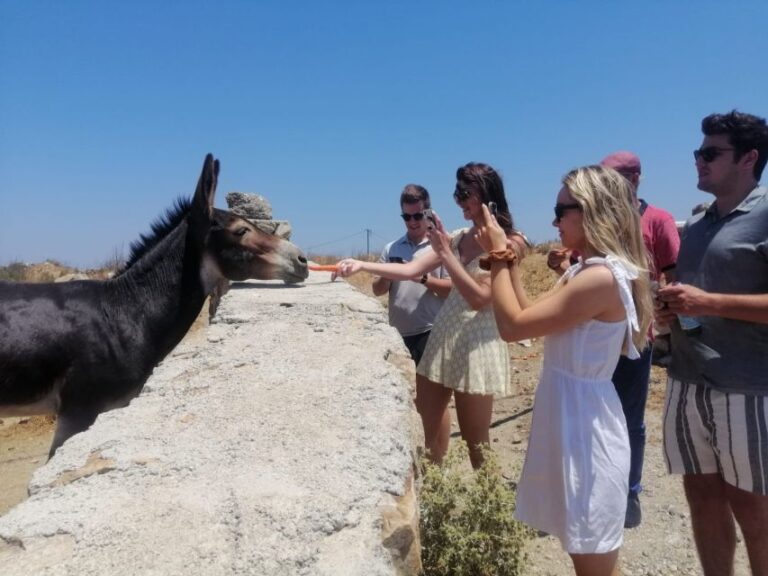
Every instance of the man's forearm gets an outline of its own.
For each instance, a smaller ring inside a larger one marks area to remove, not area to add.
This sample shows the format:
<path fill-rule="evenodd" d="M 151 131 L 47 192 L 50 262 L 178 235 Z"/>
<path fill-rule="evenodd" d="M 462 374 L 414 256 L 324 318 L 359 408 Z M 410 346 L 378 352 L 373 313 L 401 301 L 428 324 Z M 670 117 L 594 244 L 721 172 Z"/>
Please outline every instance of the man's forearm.
<path fill-rule="evenodd" d="M 757 323 L 764 323 L 768 324 L 768 294 L 744 295 L 709 293 L 705 300 L 705 309 L 701 315 L 705 316 L 708 315 Z"/>

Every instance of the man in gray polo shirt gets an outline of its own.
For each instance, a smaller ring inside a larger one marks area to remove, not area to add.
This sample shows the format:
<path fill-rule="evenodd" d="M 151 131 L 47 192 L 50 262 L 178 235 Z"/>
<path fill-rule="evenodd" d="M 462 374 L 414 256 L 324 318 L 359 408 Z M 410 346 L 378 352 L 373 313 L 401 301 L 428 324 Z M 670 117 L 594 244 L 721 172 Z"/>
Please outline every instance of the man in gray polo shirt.
<path fill-rule="evenodd" d="M 735 521 L 741 527 L 753 574 L 768 574 L 768 188 L 757 186 L 768 158 L 768 130 L 765 119 L 734 111 L 727 114 L 713 114 L 702 120 L 703 144 L 694 153 L 698 175 L 698 188 L 715 196 L 709 208 L 688 220 L 682 232 L 677 267 L 678 283 L 660 289 L 658 320 L 671 325 L 672 351 L 664 419 L 664 451 L 670 473 L 682 474 L 700 561 L 705 575 L 732 575 L 736 540 Z"/>
<path fill-rule="evenodd" d="M 451 281 L 445 269 L 441 266 L 429 273 L 409 281 L 392 281 L 375 275 L 372 284 L 373 293 L 378 296 L 388 293 L 389 297 L 388 303 L 389 323 L 399 331 L 416 364 L 420 361 L 435 318 L 451 288 Z M 428 191 L 424 187 L 414 184 L 408 184 L 403 190 L 400 197 L 401 216 L 406 227 L 406 235 L 384 246 L 379 262 L 409 262 L 425 251 L 431 249 L 427 234 L 429 222 L 424 213 L 431 205 Z"/>

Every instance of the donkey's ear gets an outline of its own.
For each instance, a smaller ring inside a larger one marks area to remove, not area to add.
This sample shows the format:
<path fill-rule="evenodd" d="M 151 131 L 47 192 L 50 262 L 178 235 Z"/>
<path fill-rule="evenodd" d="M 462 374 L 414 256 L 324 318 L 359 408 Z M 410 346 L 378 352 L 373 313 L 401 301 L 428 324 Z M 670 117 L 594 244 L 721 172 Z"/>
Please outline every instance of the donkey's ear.
<path fill-rule="evenodd" d="M 207 215 L 210 220 L 212 213 L 214 203 L 219 171 L 219 161 L 214 159 L 210 152 L 205 158 L 201 175 L 198 183 L 193 202 L 197 210 Z"/>
<path fill-rule="evenodd" d="M 220 168 L 220 163 L 218 159 L 213 160 L 213 173 L 212 182 L 210 190 L 207 200 L 208 213 L 209 219 L 213 218 L 215 195 L 218 183 L 218 179 Z"/>

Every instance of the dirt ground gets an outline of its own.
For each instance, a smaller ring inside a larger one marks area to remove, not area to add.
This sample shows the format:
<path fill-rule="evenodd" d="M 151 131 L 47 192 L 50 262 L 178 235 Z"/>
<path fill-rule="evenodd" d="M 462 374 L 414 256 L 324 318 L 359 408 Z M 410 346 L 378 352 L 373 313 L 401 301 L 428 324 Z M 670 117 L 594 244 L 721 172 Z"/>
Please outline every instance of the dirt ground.
<path fill-rule="evenodd" d="M 679 477 L 667 476 L 661 448 L 661 422 L 666 374 L 664 369 L 654 366 L 646 417 L 647 441 L 643 479 L 644 491 L 641 495 L 643 521 L 640 528 L 625 531 L 625 542 L 621 552 L 622 575 L 627 576 L 651 575 L 666 576 L 671 574 L 694 575 L 701 573 L 691 534 L 689 516 Z M 528 344 L 510 344 L 516 391 L 514 396 L 495 402 L 491 434 L 492 446 L 499 458 L 504 476 L 511 482 L 515 482 L 522 467 L 526 449 L 534 395 L 541 363 L 542 340 L 534 340 Z M 34 469 L 45 462 L 52 434 L 52 419 L 36 417 L 24 419 L 4 419 L 0 425 L 0 504 L 0 515 L 26 497 L 26 487 Z M 530 576 L 559 576 L 573 573 L 569 557 L 561 549 L 558 541 L 551 537 L 541 536 L 531 541 L 528 547 Z M 543 255 L 536 254 L 525 261 L 529 290 L 534 296 L 547 289 L 552 282 L 551 274 L 543 266 Z M 735 576 L 749 574 L 743 543 L 739 540 Z M 369 279 L 358 278 L 355 284 L 364 291 L 371 285 Z M 454 436 L 458 438 L 458 426 L 453 412 Z M 195 327 L 202 327 L 205 323 L 200 319 Z M 195 337 L 196 329 L 187 337 Z"/>
<path fill-rule="evenodd" d="M 0 421 L 0 487 L 0 515 L 4 513 L 19 502 L 26 498 L 28 484 L 32 474 L 36 468 L 45 463 L 53 434 L 54 421 L 53 417 L 43 417 L 39 416 L 28 418 L 5 418 Z"/>

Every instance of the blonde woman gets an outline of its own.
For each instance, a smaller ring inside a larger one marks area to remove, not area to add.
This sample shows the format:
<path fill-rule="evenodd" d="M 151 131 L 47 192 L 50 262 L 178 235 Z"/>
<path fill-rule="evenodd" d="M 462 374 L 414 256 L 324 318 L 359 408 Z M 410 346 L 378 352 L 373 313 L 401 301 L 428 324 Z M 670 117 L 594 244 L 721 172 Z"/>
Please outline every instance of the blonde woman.
<path fill-rule="evenodd" d="M 481 445 L 488 444 L 494 397 L 508 396 L 512 393 L 508 347 L 499 335 L 491 306 L 490 274 L 478 267 L 483 251 L 475 239 L 478 223 L 482 217 L 482 206 L 495 205 L 505 245 L 514 246 L 522 254 L 526 245 L 525 237 L 514 231 L 501 177 L 490 165 L 470 162 L 457 170 L 454 199 L 465 219 L 473 223 L 472 228 L 464 228 L 450 234 L 445 231 L 439 218 L 435 218 L 433 229 L 427 233 L 433 250 L 405 264 L 372 263 L 349 259 L 339 262 L 340 276 L 348 276 L 362 270 L 393 280 L 416 279 L 441 264 L 449 271 L 453 287 L 434 322 L 432 331 L 417 371 L 416 405 L 423 423 L 426 447 L 432 460 L 440 463 L 447 450 L 450 436 L 449 401 L 454 397 L 460 431 L 468 446 L 471 463 L 476 468 L 483 464 Z"/>
<path fill-rule="evenodd" d="M 558 228 L 563 246 L 581 253 L 581 260 L 566 271 L 552 292 L 531 304 L 523 290 L 515 255 L 507 250 L 505 233 L 485 208 L 477 236 L 478 242 L 489 254 L 494 311 L 500 334 L 506 342 L 547 335 L 540 383 L 537 389 L 527 456 L 518 489 L 516 517 L 534 527 L 558 537 L 573 561 L 577 576 L 618 575 L 618 552 L 622 543 L 630 461 L 630 448 L 625 418 L 611 378 L 621 353 L 633 358 L 644 348 L 654 309 L 647 269 L 648 262 L 632 192 L 625 178 L 610 168 L 588 166 L 568 173 L 558 194 L 553 225 Z"/>

